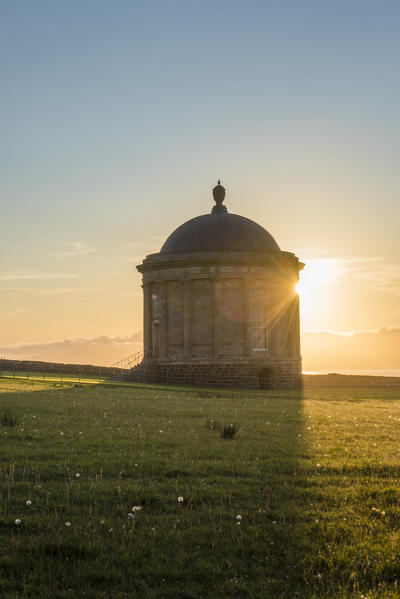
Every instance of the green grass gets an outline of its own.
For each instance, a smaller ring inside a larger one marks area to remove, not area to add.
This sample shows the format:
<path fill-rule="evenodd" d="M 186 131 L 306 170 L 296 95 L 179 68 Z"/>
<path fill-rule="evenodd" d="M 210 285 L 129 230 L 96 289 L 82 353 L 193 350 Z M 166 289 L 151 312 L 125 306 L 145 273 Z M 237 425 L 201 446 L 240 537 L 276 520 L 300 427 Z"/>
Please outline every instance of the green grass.
<path fill-rule="evenodd" d="M 187 392 L 131 386 L 86 385 L 0 380 L 0 414 L 11 412 L 16 418 L 16 426 L 0 426 L 0 596 L 4 598 L 155 598 L 159 599 L 254 598 L 394 598 L 400 596 L 400 389 L 314 389 L 302 392 L 234 393 Z M 209 422 L 238 426 L 234 438 L 225 438 Z M 131 518 L 132 506 L 142 506 Z"/>

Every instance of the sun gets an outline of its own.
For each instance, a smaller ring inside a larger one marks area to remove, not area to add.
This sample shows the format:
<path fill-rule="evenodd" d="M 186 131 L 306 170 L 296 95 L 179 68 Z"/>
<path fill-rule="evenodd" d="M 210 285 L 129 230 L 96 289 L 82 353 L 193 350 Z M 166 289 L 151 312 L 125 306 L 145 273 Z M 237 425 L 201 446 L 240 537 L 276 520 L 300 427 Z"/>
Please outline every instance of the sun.
<path fill-rule="evenodd" d="M 339 260 L 326 258 L 321 258 L 317 259 L 305 260 L 306 265 L 304 269 L 300 274 L 300 279 L 295 288 L 300 297 L 302 308 L 308 311 L 323 309 L 324 303 L 330 291 L 330 287 L 338 280 L 342 273 Z"/>

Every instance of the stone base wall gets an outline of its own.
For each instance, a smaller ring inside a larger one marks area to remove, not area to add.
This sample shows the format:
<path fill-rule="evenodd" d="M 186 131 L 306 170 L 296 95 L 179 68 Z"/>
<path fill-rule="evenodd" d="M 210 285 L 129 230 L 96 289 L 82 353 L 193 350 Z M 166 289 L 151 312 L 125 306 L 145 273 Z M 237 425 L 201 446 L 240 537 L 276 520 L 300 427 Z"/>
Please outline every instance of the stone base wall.
<path fill-rule="evenodd" d="M 252 363 L 181 363 L 138 365 L 124 375 L 124 379 L 136 382 L 154 382 L 158 383 L 209 387 L 248 388 L 264 388 L 285 389 L 302 387 L 301 359 L 295 359 L 266 364 Z M 263 368 L 269 369 L 270 373 L 266 380 L 259 376 Z"/>

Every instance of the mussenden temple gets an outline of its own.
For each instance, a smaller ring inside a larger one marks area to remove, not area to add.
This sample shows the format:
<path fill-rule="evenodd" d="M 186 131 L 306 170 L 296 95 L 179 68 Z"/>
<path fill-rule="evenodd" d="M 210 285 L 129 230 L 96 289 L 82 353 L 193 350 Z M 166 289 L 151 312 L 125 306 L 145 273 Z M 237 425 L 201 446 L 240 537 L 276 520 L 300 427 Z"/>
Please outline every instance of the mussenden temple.
<path fill-rule="evenodd" d="M 299 272 L 304 266 L 293 253 L 282 251 L 272 236 L 257 223 L 242 216 L 229 213 L 224 203 L 225 188 L 219 183 L 213 190 L 215 204 L 210 213 L 196 217 L 183 224 L 171 233 L 158 253 L 148 255 L 137 268 L 142 275 L 144 300 L 144 352 L 142 361 L 129 372 L 129 380 L 219 387 L 276 388 L 295 388 L 301 386 L 301 373 L 299 301 L 295 286 L 299 278 Z"/>

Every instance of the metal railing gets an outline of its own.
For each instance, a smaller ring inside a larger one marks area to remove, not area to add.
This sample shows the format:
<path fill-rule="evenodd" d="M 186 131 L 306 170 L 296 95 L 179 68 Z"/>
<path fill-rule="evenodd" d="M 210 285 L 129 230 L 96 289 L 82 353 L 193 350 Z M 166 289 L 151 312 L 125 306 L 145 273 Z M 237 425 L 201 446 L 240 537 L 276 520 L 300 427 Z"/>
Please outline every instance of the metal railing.
<path fill-rule="evenodd" d="M 132 368 L 137 365 L 142 361 L 144 354 L 143 350 L 140 350 L 134 354 L 112 364 L 112 367 L 125 369 L 129 369 Z"/>

